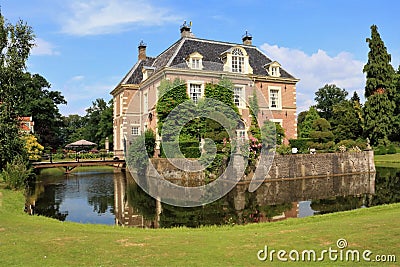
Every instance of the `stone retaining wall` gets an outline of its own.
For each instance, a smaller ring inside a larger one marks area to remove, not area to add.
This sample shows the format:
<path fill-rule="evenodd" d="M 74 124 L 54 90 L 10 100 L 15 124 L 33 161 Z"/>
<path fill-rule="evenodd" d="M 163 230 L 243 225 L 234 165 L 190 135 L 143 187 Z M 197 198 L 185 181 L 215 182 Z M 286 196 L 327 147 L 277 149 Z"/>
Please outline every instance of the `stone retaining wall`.
<path fill-rule="evenodd" d="M 266 179 L 278 179 L 314 177 L 325 177 L 341 175 L 347 175 L 363 173 L 375 173 L 374 156 L 372 151 L 362 151 L 364 152 L 344 153 L 328 153 L 306 154 L 280 155 L 275 155 L 274 160 Z M 193 186 L 200 185 L 206 178 L 204 172 L 200 171 L 196 172 L 188 172 L 181 170 L 174 166 L 166 158 L 152 158 L 151 161 L 154 168 L 148 175 L 152 176 L 152 172 L 156 171 L 166 179 L 178 184 L 186 186 Z M 250 180 L 251 178 L 243 176 L 242 180 Z M 186 166 L 185 169 L 190 169 L 190 166 Z"/>

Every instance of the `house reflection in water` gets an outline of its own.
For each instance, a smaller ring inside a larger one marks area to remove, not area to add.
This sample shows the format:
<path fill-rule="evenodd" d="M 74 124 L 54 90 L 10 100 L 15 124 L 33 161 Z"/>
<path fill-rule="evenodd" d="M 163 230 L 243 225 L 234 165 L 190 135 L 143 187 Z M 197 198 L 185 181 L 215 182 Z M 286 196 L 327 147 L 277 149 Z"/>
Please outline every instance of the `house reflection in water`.
<path fill-rule="evenodd" d="M 240 183 L 224 197 L 212 203 L 199 207 L 187 208 L 171 206 L 160 202 L 151 197 L 140 188 L 129 173 L 114 175 L 115 197 L 115 220 L 117 225 L 147 228 L 170 227 L 177 227 L 181 226 L 196 227 L 207 225 L 242 224 L 258 222 L 270 222 L 299 217 L 299 201 L 312 200 L 317 200 L 319 207 L 325 207 L 337 203 L 336 198 L 349 208 L 358 208 L 364 205 L 367 196 L 374 194 L 375 182 L 375 173 L 369 173 L 343 176 L 317 177 L 285 179 L 274 179 L 266 180 L 262 186 L 252 193 L 248 192 L 248 183 Z M 318 206 L 314 204 L 313 208 Z"/>

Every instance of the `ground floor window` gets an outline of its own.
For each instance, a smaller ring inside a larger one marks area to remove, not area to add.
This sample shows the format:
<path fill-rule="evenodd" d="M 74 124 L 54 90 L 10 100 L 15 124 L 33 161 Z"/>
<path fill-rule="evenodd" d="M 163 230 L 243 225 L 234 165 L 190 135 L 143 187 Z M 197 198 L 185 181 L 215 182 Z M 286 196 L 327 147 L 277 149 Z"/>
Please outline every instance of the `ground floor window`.
<path fill-rule="evenodd" d="M 139 127 L 137 126 L 133 126 L 131 130 L 131 134 L 134 136 L 138 136 L 139 134 Z"/>

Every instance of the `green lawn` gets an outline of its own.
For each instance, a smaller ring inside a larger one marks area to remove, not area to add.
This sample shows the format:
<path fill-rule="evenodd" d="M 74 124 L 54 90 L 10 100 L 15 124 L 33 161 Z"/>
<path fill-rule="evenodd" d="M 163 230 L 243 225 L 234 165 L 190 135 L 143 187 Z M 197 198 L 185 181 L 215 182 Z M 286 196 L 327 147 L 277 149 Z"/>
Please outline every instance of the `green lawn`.
<path fill-rule="evenodd" d="M 39 216 L 29 216 L 23 213 L 24 196 L 20 192 L 0 189 L 0 266 L 249 266 L 294 265 L 294 262 L 282 263 L 277 260 L 261 262 L 257 259 L 257 252 L 268 245 L 269 249 L 290 251 L 294 249 L 301 252 L 307 249 L 313 249 L 319 253 L 325 249 L 337 249 L 336 242 L 339 238 L 345 238 L 348 243 L 347 249 L 363 251 L 367 249 L 373 252 L 372 258 L 377 254 L 396 255 L 400 261 L 400 204 L 396 204 L 299 219 L 291 219 L 280 222 L 240 226 L 208 227 L 193 229 L 184 228 L 166 229 L 144 229 L 124 228 L 115 226 L 85 225 L 76 223 L 62 222 Z M 313 264 L 304 262 L 296 265 L 332 266 L 334 262 L 327 260 Z M 334 265 L 350 266 L 355 263 L 339 262 Z M 358 266 L 369 266 L 374 264 L 361 261 Z M 382 266 L 396 266 L 396 263 L 387 264 Z M 375 266 L 383 265 L 376 262 Z"/>
<path fill-rule="evenodd" d="M 400 153 L 395 154 L 377 155 L 374 156 L 375 165 L 381 167 L 399 167 L 400 169 Z"/>

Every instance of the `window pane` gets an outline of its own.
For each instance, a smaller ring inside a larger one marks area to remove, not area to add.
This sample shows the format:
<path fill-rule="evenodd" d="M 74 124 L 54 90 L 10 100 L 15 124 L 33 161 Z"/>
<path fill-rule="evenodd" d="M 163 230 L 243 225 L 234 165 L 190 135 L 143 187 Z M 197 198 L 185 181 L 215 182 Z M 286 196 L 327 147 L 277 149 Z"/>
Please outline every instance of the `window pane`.
<path fill-rule="evenodd" d="M 270 92 L 270 107 L 274 108 L 278 108 L 279 106 L 279 90 L 273 89 L 271 89 Z"/>
<path fill-rule="evenodd" d="M 139 127 L 132 127 L 131 133 L 133 134 L 131 135 L 136 135 L 134 136 L 139 135 Z"/>
<path fill-rule="evenodd" d="M 201 84 L 190 84 L 190 97 L 193 101 L 193 102 L 197 104 L 199 99 L 201 98 Z"/>
<path fill-rule="evenodd" d="M 234 90 L 234 104 L 239 107 L 241 106 L 241 102 L 243 97 L 243 88 L 239 87 L 235 87 Z"/>

